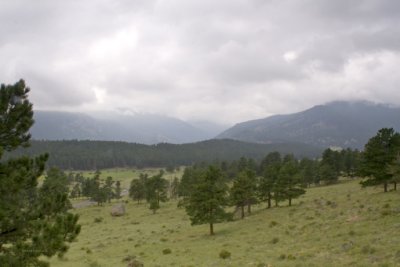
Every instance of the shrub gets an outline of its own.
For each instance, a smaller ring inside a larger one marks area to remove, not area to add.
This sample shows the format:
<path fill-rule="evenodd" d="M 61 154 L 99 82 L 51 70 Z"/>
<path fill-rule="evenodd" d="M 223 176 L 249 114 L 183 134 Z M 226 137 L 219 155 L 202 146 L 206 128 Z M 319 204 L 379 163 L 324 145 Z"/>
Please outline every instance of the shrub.
<path fill-rule="evenodd" d="M 97 217 L 95 218 L 94 219 L 94 223 L 100 223 L 104 220 L 103 219 L 102 217 Z"/>
<path fill-rule="evenodd" d="M 162 251 L 162 252 L 164 255 L 169 254 L 173 253 L 172 252 L 171 249 L 167 248 Z"/>
<path fill-rule="evenodd" d="M 271 242 L 273 244 L 275 244 L 279 242 L 279 238 L 276 237 L 272 239 Z"/>
<path fill-rule="evenodd" d="M 384 210 L 382 210 L 381 213 L 382 216 L 386 216 L 391 214 L 391 211 L 386 209 Z"/>
<path fill-rule="evenodd" d="M 230 258 L 231 254 L 230 252 L 226 250 L 222 250 L 219 254 L 219 257 L 223 259 L 225 259 Z"/>
<path fill-rule="evenodd" d="M 269 225 L 270 227 L 274 227 L 275 226 L 279 224 L 275 221 L 271 221 Z"/>

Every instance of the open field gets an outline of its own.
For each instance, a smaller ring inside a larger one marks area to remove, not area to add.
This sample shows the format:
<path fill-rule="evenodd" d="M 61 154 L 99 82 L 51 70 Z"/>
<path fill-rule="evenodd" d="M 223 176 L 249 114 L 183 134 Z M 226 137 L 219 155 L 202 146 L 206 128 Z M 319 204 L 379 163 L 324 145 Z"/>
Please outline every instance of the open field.
<path fill-rule="evenodd" d="M 305 195 L 294 201 L 294 206 L 286 208 L 286 203 L 282 203 L 280 207 L 266 210 L 264 204 L 254 207 L 252 215 L 244 219 L 215 225 L 216 236 L 208 236 L 208 225 L 192 226 L 184 210 L 176 208 L 176 201 L 164 203 L 154 216 L 145 204 L 137 204 L 130 200 L 126 206 L 127 214 L 122 217 L 111 217 L 109 213 L 112 203 L 101 207 L 93 206 L 75 210 L 81 217 L 82 232 L 63 259 L 51 258 L 51 266 L 115 266 L 126 266 L 125 257 L 134 256 L 147 266 L 315 266 L 399 266 L 400 258 L 400 191 L 384 193 L 382 188 L 361 188 L 357 181 L 347 181 L 336 185 L 308 189 Z M 231 258 L 221 259 L 219 254 L 223 249 L 231 252 Z M 100 222 L 95 223 L 95 218 L 102 218 Z M 165 254 L 165 249 L 170 249 L 170 253 Z"/>

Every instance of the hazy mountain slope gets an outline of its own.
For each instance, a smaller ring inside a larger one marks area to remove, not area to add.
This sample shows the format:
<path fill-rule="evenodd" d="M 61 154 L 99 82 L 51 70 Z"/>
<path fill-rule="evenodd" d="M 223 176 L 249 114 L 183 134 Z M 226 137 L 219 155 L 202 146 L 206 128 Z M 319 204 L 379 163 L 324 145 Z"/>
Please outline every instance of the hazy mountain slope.
<path fill-rule="evenodd" d="M 32 128 L 31 132 L 33 139 L 44 140 L 70 140 L 74 139 L 83 140 L 97 140 L 134 142 L 146 144 L 153 144 L 162 142 L 177 143 L 183 143 L 194 142 L 207 139 L 209 135 L 197 128 L 183 121 L 170 117 L 148 114 L 123 115 L 116 113 L 101 113 L 89 115 L 79 113 L 44 111 L 35 111 L 34 114 L 35 123 Z"/>
<path fill-rule="evenodd" d="M 362 148 L 371 136 L 372 137 L 380 128 L 387 127 L 392 127 L 400 131 L 400 108 L 395 108 L 384 105 L 377 105 L 366 102 L 333 102 L 325 105 L 314 106 L 313 108 L 294 114 L 272 116 L 267 118 L 240 123 L 220 134 L 216 138 L 228 138 L 251 142 L 271 143 L 280 142 L 300 142 L 321 147 L 338 146 L 343 147 Z"/>

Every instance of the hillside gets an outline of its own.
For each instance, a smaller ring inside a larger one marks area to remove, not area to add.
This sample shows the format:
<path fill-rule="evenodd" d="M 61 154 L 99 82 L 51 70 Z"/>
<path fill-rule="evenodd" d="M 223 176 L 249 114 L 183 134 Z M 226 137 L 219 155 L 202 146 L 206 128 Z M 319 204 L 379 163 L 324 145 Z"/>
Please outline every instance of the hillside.
<path fill-rule="evenodd" d="M 385 105 L 378 105 L 366 102 L 333 102 L 328 104 L 316 106 L 304 111 L 292 114 L 284 115 L 277 115 L 262 119 L 249 121 L 238 124 L 220 134 L 215 138 L 229 138 L 242 141 L 264 143 L 291 142 L 299 142 L 325 148 L 331 146 L 346 147 L 362 149 L 366 142 L 380 129 L 384 127 L 395 128 L 398 132 L 400 129 L 400 108 L 395 108 Z"/>
<path fill-rule="evenodd" d="M 146 145 L 133 143 L 101 141 L 82 141 L 72 140 L 70 141 L 31 141 L 31 147 L 18 150 L 5 156 L 15 156 L 23 154 L 30 155 L 36 155 L 46 153 L 50 154 L 48 166 L 57 166 L 64 169 L 88 170 L 119 167 L 160 167 L 171 166 L 190 165 L 195 162 L 210 162 L 216 160 L 224 160 L 229 161 L 238 159 L 243 156 L 257 159 L 261 159 L 270 152 L 274 151 L 278 151 L 282 154 L 292 153 L 297 157 L 308 157 L 313 158 L 321 155 L 323 149 L 304 144 L 292 143 L 270 144 L 257 144 L 231 140 L 211 140 L 180 145 L 163 143 L 155 145 Z"/>
<path fill-rule="evenodd" d="M 128 266 L 123 260 L 129 256 L 134 257 L 148 266 L 247 266 L 251 267 L 272 266 L 398 266 L 400 258 L 400 241 L 398 237 L 399 218 L 400 214 L 398 206 L 400 199 L 399 191 L 383 193 L 381 188 L 361 188 L 357 179 L 330 186 L 309 188 L 307 193 L 293 203 L 293 207 L 286 207 L 287 203 L 282 203 L 280 207 L 267 210 L 264 203 L 254 208 L 253 214 L 245 219 L 215 225 L 216 236 L 208 236 L 208 225 L 191 226 L 184 209 L 176 207 L 177 201 L 164 202 L 154 216 L 145 204 L 138 204 L 130 200 L 126 206 L 127 214 L 122 217 L 111 217 L 109 212 L 113 204 L 107 204 L 103 207 L 93 206 L 75 210 L 80 216 L 82 230 L 77 242 L 72 243 L 70 249 L 63 259 L 51 258 L 51 265 L 60 267 L 75 266 Z M 231 258 L 221 259 L 218 254 L 223 250 L 231 251 Z M 164 249 L 170 249 L 171 254 L 163 254 Z M 95 223 L 95 218 L 101 218 L 100 222 Z"/>
<path fill-rule="evenodd" d="M 101 112 L 93 113 L 89 115 L 81 113 L 46 111 L 35 111 L 34 116 L 35 122 L 31 130 L 32 138 L 39 140 L 92 140 L 133 142 L 147 144 L 154 144 L 162 142 L 177 143 L 175 144 L 194 142 L 208 139 L 215 136 L 215 132 L 211 132 L 207 129 L 203 130 L 190 124 L 178 119 L 159 115 L 147 114 L 127 114 L 125 115 L 113 112 Z"/>

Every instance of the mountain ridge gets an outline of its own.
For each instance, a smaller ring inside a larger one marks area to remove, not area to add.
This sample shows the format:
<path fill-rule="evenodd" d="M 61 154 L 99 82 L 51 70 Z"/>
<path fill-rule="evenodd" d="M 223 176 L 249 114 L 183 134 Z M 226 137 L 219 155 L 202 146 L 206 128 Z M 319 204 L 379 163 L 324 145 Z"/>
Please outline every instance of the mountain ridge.
<path fill-rule="evenodd" d="M 396 107 L 391 107 L 385 104 L 374 104 L 370 102 L 362 101 L 356 101 L 352 102 L 344 101 L 335 101 L 322 105 L 317 105 L 311 108 L 296 113 L 275 115 L 260 119 L 247 121 L 237 124 L 218 135 L 216 138 L 228 138 L 243 141 L 261 143 L 292 142 L 300 142 L 320 147 L 329 147 L 336 146 L 344 148 L 347 147 L 361 149 L 365 144 L 380 128 L 387 127 L 395 128 L 396 131 L 400 130 L 400 108 Z"/>
<path fill-rule="evenodd" d="M 178 144 L 195 142 L 209 139 L 214 137 L 215 133 L 205 131 L 179 119 L 160 115 L 150 114 L 138 114 L 130 115 L 113 112 L 108 112 L 87 114 L 77 112 L 47 111 L 35 110 L 34 115 L 35 122 L 31 130 L 32 138 L 38 140 L 86 140 L 121 141 L 148 144 L 153 144 L 165 142 Z"/>

